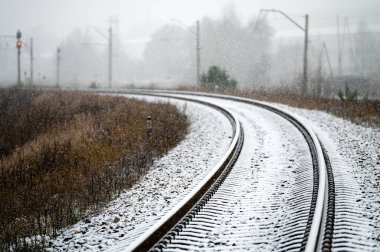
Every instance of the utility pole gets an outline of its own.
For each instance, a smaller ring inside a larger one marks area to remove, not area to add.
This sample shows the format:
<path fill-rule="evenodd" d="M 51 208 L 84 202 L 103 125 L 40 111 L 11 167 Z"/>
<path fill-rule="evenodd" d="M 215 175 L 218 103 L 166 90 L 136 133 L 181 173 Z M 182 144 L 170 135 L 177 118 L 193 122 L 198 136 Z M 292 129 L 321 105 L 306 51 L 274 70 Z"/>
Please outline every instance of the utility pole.
<path fill-rule="evenodd" d="M 341 76 L 342 74 L 342 49 L 343 51 L 342 45 L 340 29 L 340 19 L 338 15 L 337 18 L 337 33 L 338 51 L 338 76 Z"/>
<path fill-rule="evenodd" d="M 197 70 L 196 81 L 198 87 L 200 84 L 200 23 L 198 19 L 196 22 L 196 54 L 197 60 L 196 58 L 197 64 Z"/>
<path fill-rule="evenodd" d="M 109 41 L 109 87 L 111 90 L 112 86 L 112 27 L 110 27 L 109 30 L 109 37 L 108 35 Z"/>
<path fill-rule="evenodd" d="M 330 78 L 333 78 L 333 72 L 330 59 L 329 53 L 325 42 L 323 42 L 323 45 L 322 45 L 325 52 L 326 57 L 329 68 L 330 76 Z"/>
<path fill-rule="evenodd" d="M 57 73 L 56 80 L 56 87 L 59 88 L 59 81 L 60 65 L 60 58 L 61 60 L 60 56 L 61 50 L 59 46 L 57 49 L 57 59 L 56 57 L 57 62 L 56 62 L 57 64 L 56 69 L 57 67 L 56 72 Z"/>
<path fill-rule="evenodd" d="M 307 94 L 308 90 L 308 43 L 309 23 L 309 16 L 307 13 L 305 16 L 305 27 L 303 27 L 296 22 L 292 19 L 286 14 L 280 10 L 272 9 L 261 9 L 260 12 L 276 12 L 281 14 L 295 25 L 304 32 L 305 37 L 304 41 L 304 45 L 303 66 L 303 79 L 301 91 L 302 94 Z"/>
<path fill-rule="evenodd" d="M 305 27 L 304 31 L 305 33 L 304 50 L 303 69 L 303 76 L 302 91 L 301 89 L 302 94 L 307 94 L 308 90 L 308 29 L 309 23 L 308 25 L 309 19 L 309 17 L 307 13 L 305 16 Z"/>
<path fill-rule="evenodd" d="M 21 69 L 20 62 L 21 48 L 22 42 L 20 41 L 21 37 L 21 33 L 19 29 L 16 34 L 17 42 L 16 47 L 17 45 L 17 70 L 18 68 L 17 77 L 17 86 L 21 86 Z"/>
<path fill-rule="evenodd" d="M 109 88 L 112 88 L 112 49 L 113 36 L 112 29 L 111 25 L 108 31 L 108 35 L 101 31 L 97 28 L 93 26 L 89 26 L 86 28 L 91 28 L 108 41 L 109 54 L 108 55 L 108 72 Z M 90 44 L 85 44 L 88 45 L 92 45 Z"/>
<path fill-rule="evenodd" d="M 188 31 L 196 36 L 196 83 L 199 87 L 200 83 L 200 48 L 201 50 L 200 43 L 200 23 L 198 19 L 196 22 L 196 30 L 195 32 L 192 30 L 181 21 L 177 19 L 172 19 L 172 21 L 174 21 L 180 24 L 188 30 Z"/>
<path fill-rule="evenodd" d="M 345 70 L 343 58 L 344 54 L 346 39 L 347 39 L 349 44 L 347 49 L 345 50 L 349 50 L 350 56 L 350 70 L 352 73 L 354 66 L 355 58 L 353 49 L 352 34 L 351 34 L 349 25 L 347 17 L 345 17 L 344 21 L 343 26 L 341 25 L 339 16 L 337 16 L 337 31 L 338 53 L 338 75 L 340 76 L 344 75 L 346 71 Z M 342 33 L 341 27 L 343 27 L 343 31 Z"/>
<path fill-rule="evenodd" d="M 30 85 L 33 85 L 33 62 L 34 64 L 33 60 L 34 62 L 33 53 L 33 38 L 31 38 L 30 41 L 30 76 L 31 80 L 30 81 Z"/>
<path fill-rule="evenodd" d="M 111 89 L 112 87 L 113 75 L 117 75 L 118 71 L 117 72 L 117 68 L 114 74 L 113 68 L 118 65 L 118 59 L 120 47 L 119 26 L 120 20 L 119 22 L 119 18 L 116 14 L 116 16 L 110 16 L 109 19 L 109 27 L 110 25 L 109 32 L 109 55 L 109 68 L 110 66 L 109 73 L 109 88 Z"/>
<path fill-rule="evenodd" d="M 353 47 L 353 41 L 352 34 L 350 30 L 350 27 L 349 22 L 347 17 L 345 17 L 345 20 L 344 25 L 345 29 L 344 29 L 348 38 L 349 47 L 350 57 L 350 69 L 351 73 L 354 72 L 354 68 L 357 64 L 356 65 L 356 60 L 355 53 Z"/>

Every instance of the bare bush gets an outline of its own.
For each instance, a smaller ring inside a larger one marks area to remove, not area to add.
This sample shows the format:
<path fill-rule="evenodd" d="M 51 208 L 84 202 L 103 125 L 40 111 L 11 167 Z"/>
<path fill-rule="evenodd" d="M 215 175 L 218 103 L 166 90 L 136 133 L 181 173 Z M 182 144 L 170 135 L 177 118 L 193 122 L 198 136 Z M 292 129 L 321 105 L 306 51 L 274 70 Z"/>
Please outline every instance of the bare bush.
<path fill-rule="evenodd" d="M 5 133 L 0 142 L 1 153 L 0 166 L 0 201 L 3 205 L 0 209 L 0 250 L 27 248 L 36 248 L 45 244 L 37 238 L 47 235 L 57 235 L 60 229 L 76 222 L 93 211 L 99 209 L 115 196 L 130 186 L 146 173 L 153 160 L 175 146 L 187 133 L 188 122 L 186 117 L 170 104 L 152 104 L 136 100 L 74 92 L 46 92 L 10 89 L 0 90 L 2 110 L 0 121 L 0 131 Z M 146 119 L 149 114 L 153 119 L 153 134 L 150 140 L 146 136 Z"/>

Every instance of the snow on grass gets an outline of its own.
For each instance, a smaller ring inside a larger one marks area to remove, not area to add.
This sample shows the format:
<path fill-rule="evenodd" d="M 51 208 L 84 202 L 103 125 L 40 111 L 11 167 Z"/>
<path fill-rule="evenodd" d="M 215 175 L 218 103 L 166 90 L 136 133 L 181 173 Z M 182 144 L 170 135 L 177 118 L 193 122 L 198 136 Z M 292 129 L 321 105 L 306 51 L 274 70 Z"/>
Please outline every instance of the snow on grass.
<path fill-rule="evenodd" d="M 59 236 L 49 242 L 49 251 L 63 251 L 70 250 L 93 251 L 106 250 L 112 246 L 116 249 L 125 248 L 183 198 L 204 176 L 218 161 L 228 148 L 231 140 L 232 130 L 230 123 L 221 113 L 202 105 L 172 99 L 169 101 L 183 109 L 189 118 L 191 124 L 188 136 L 176 147 L 161 159 L 155 161 L 153 166 L 146 176 L 131 188 L 127 190 L 114 200 L 101 212 L 64 230 Z"/>

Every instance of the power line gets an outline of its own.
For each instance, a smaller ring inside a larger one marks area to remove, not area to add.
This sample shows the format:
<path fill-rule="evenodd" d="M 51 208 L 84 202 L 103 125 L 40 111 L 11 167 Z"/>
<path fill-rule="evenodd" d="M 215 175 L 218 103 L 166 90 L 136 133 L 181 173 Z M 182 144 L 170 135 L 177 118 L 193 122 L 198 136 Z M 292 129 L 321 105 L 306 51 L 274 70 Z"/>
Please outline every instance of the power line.
<path fill-rule="evenodd" d="M 347 18 L 352 19 L 370 18 L 380 18 L 380 15 L 375 15 L 359 16 L 351 16 L 345 15 Z M 336 19 L 336 17 L 330 16 L 313 16 L 313 19 Z"/>

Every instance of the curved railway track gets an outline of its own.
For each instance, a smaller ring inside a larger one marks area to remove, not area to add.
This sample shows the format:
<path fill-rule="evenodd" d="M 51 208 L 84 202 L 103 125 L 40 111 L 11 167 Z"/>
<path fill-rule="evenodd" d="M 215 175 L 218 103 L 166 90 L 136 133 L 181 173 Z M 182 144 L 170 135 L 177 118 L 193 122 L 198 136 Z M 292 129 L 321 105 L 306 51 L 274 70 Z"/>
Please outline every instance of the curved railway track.
<path fill-rule="evenodd" d="M 235 164 L 242 150 L 244 138 L 244 131 L 236 115 L 221 107 L 207 101 L 210 97 L 243 103 L 255 106 L 279 115 L 296 127 L 302 135 L 308 146 L 312 169 L 312 189 L 309 194 L 303 188 L 310 187 L 311 181 L 307 181 L 310 176 L 300 174 L 300 189 L 294 190 L 294 213 L 292 219 L 288 221 L 288 226 L 283 230 L 288 237 L 279 242 L 278 249 L 284 251 L 291 250 L 312 251 L 321 250 L 330 252 L 333 238 L 334 228 L 335 191 L 333 174 L 327 153 L 313 131 L 296 116 L 274 107 L 268 104 L 247 99 L 228 96 L 220 96 L 198 93 L 145 92 L 136 92 L 135 94 L 175 98 L 198 102 L 211 106 L 221 111 L 229 118 L 234 130 L 234 136 L 229 149 L 218 165 L 213 170 L 180 204 L 127 248 L 128 251 L 153 251 L 186 249 L 194 249 L 191 244 L 197 244 L 198 240 L 204 238 L 201 232 L 193 231 L 198 228 L 206 230 L 210 227 L 214 227 L 219 224 L 214 221 L 217 215 L 221 212 L 224 205 L 214 201 L 223 201 L 223 197 L 236 197 L 222 188 L 231 171 L 235 169 Z M 203 100 L 199 98 L 201 96 L 208 99 Z M 239 184 L 239 180 L 231 183 Z M 237 175 L 231 175 L 231 180 Z M 220 192 L 221 196 L 216 194 Z"/>

